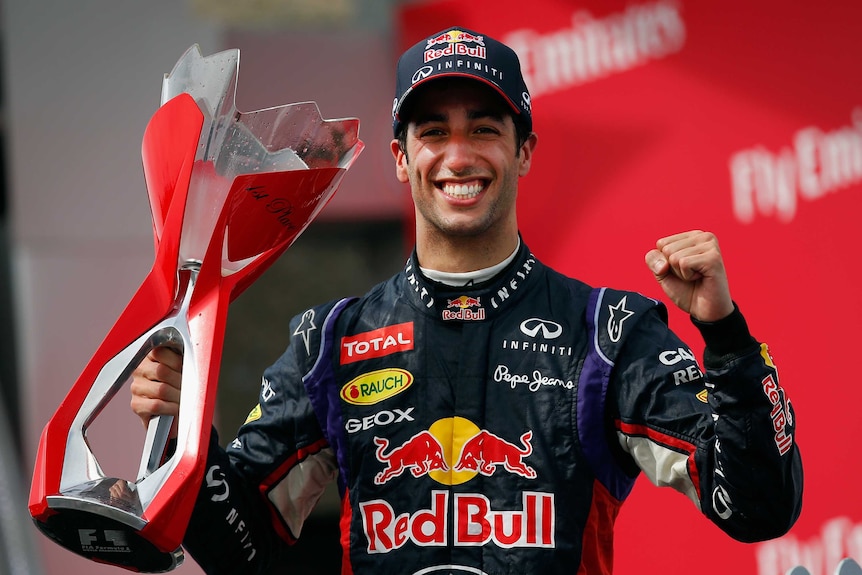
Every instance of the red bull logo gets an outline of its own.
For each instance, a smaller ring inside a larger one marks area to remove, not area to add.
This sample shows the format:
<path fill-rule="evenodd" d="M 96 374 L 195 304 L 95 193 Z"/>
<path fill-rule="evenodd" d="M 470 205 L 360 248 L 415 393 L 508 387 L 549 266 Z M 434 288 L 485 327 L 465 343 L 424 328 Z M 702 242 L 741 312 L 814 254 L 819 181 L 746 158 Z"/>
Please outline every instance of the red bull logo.
<path fill-rule="evenodd" d="M 531 479 L 536 477 L 535 470 L 523 462 L 524 458 L 532 454 L 532 447 L 530 443 L 533 431 L 528 431 L 520 437 L 521 448 L 486 430 L 482 430 L 464 444 L 457 463 L 454 469 L 458 471 L 477 471 L 483 475 L 490 476 L 494 474 L 498 467 L 502 466 L 505 471 Z"/>
<path fill-rule="evenodd" d="M 486 59 L 486 47 L 482 36 L 477 36 L 467 32 L 455 29 L 444 33 L 427 41 L 426 47 L 423 58 L 424 64 L 443 57 L 450 56 L 461 56 Z M 435 46 L 444 46 L 441 48 L 435 48 Z M 467 44 L 473 44 L 471 47 Z"/>
<path fill-rule="evenodd" d="M 494 509 L 486 495 L 475 493 L 451 493 L 446 490 L 431 490 L 430 508 L 397 512 L 388 501 L 377 499 L 360 503 L 359 507 L 368 553 L 387 553 L 410 543 L 419 546 L 444 546 L 451 542 L 457 546 L 481 546 L 493 544 L 502 548 L 525 547 L 554 548 L 555 505 L 553 493 L 522 491 L 520 509 Z M 480 474 L 489 476 L 499 472 L 506 472 L 530 479 L 536 478 L 536 471 L 524 462 L 532 453 L 532 430 L 522 434 L 516 445 L 487 430 L 483 430 L 465 418 L 454 417 L 438 420 L 426 430 L 419 432 L 399 446 L 391 449 L 388 439 L 375 437 L 376 457 L 385 466 L 375 477 L 375 484 L 382 485 L 408 471 L 415 479 L 427 475 L 443 485 L 458 485 Z"/>
<path fill-rule="evenodd" d="M 441 484 L 454 485 L 463 483 L 479 474 L 490 476 L 500 470 L 529 479 L 537 478 L 536 471 L 523 461 L 532 454 L 532 431 L 528 431 L 519 438 L 519 445 L 510 442 L 487 430 L 481 430 L 467 419 L 456 417 L 437 421 L 427 430 L 419 432 L 399 446 L 390 449 L 389 439 L 374 437 L 377 448 L 374 456 L 386 467 L 375 476 L 375 484 L 382 485 L 409 470 L 413 477 L 418 478 L 427 475 Z"/>
<path fill-rule="evenodd" d="M 447 300 L 447 309 L 443 310 L 442 317 L 445 320 L 451 320 L 474 321 L 485 319 L 485 310 L 482 306 L 479 298 L 477 298 L 463 295 L 457 298 Z M 474 310 L 473 308 L 479 308 Z"/>
<path fill-rule="evenodd" d="M 469 42 L 484 46 L 484 41 L 483 36 L 477 36 L 465 31 L 454 29 L 447 32 L 445 32 L 434 38 L 427 40 L 426 49 L 430 48 L 436 45 L 456 43 L 459 42 Z"/>
<path fill-rule="evenodd" d="M 447 300 L 447 308 L 459 308 L 464 309 L 472 307 L 481 307 L 480 299 L 467 296 L 461 296 L 454 299 Z"/>
<path fill-rule="evenodd" d="M 443 546 L 447 544 L 448 527 L 450 523 L 454 546 L 483 546 L 492 543 L 502 548 L 526 547 L 555 548 L 554 527 L 555 521 L 554 494 L 538 492 L 522 492 L 521 510 L 494 510 L 487 496 L 470 493 L 456 493 L 452 495 L 453 501 L 450 512 L 449 491 L 431 491 L 431 507 L 412 513 L 398 514 L 387 501 L 377 500 L 360 503 L 360 512 L 364 531 L 368 542 L 367 549 L 368 554 L 386 553 L 399 548 L 410 542 L 418 546 Z"/>
<path fill-rule="evenodd" d="M 387 452 L 389 441 L 384 438 L 375 437 L 374 441 L 377 446 L 376 455 L 377 459 L 386 465 L 386 468 L 375 476 L 375 484 L 381 485 L 409 469 L 414 477 L 420 477 L 434 470 L 448 471 L 448 467 L 445 460 L 442 447 L 437 439 L 429 431 L 421 431 L 399 446 Z"/>

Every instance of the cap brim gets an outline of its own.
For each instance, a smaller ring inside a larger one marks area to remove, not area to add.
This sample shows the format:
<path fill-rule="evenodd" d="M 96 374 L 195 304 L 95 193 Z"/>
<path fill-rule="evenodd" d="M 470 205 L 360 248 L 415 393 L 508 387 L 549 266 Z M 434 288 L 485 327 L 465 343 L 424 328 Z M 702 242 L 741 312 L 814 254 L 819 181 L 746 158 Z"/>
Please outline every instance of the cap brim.
<path fill-rule="evenodd" d="M 404 105 L 410 96 L 419 87 L 437 79 L 458 77 L 473 80 L 479 82 L 492 88 L 498 93 L 514 112 L 516 116 L 521 115 L 521 110 L 505 93 L 500 86 L 484 78 L 471 74 L 460 72 L 442 72 L 423 79 L 414 84 L 404 92 L 397 104 L 394 111 L 394 117 L 398 125 L 404 121 L 399 117 Z"/>

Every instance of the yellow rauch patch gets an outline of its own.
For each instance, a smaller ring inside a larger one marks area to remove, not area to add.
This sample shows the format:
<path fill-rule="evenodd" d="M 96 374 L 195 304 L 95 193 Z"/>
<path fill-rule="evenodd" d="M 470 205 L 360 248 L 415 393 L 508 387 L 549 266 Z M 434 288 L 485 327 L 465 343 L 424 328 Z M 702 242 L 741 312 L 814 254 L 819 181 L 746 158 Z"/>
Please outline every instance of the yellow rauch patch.
<path fill-rule="evenodd" d="M 413 375 L 404 369 L 390 368 L 370 372 L 360 375 L 343 386 L 340 395 L 343 400 L 354 405 L 367 405 L 374 404 L 391 397 L 407 389 L 413 383 Z"/>

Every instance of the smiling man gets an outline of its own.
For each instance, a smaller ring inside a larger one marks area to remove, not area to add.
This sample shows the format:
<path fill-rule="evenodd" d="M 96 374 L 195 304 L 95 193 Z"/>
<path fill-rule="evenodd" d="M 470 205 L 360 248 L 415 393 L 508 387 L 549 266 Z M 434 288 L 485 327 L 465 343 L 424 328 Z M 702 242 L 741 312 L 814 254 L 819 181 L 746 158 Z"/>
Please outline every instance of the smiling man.
<path fill-rule="evenodd" d="M 403 182 L 409 182 L 416 211 L 417 255 L 422 265 L 442 271 L 467 272 L 488 267 L 503 260 L 514 251 L 518 242 L 518 226 L 515 209 L 519 178 L 528 173 L 537 138 L 533 132 L 522 142 L 518 141 L 514 119 L 504 102 L 494 90 L 469 79 L 456 77 L 436 80 L 418 88 L 412 97 L 411 106 L 418 111 L 404 128 L 405 136 L 392 142 L 397 177 Z"/>
<path fill-rule="evenodd" d="M 690 315 L 706 343 L 703 368 L 687 345 L 668 328 L 665 305 L 633 292 L 590 286 L 545 267 L 520 238 L 516 210 L 518 183 L 528 174 L 537 146 L 528 91 L 515 52 L 486 35 L 451 27 L 411 47 L 397 63 L 392 148 L 397 179 L 410 185 L 416 216 L 416 246 L 403 271 L 361 296 L 326 303 L 296 315 L 286 333 L 292 339 L 286 353 L 265 372 L 258 402 L 226 451 L 212 438 L 206 475 L 185 540 L 186 548 L 208 573 L 290 573 L 289 548 L 326 485 L 335 480 L 343 501 L 341 527 L 343 574 L 611 574 L 614 519 L 641 471 L 656 485 L 673 487 L 730 536 L 745 542 L 781 536 L 794 524 L 801 507 L 802 473 L 793 413 L 766 345 L 755 340 L 731 295 L 717 238 L 709 232 L 687 231 L 660 239 L 646 251 L 645 262 L 672 302 Z M 168 349 L 155 349 L 134 373 L 132 408 L 146 423 L 153 415 L 177 414 L 182 358 Z M 673 530 L 656 517 L 654 528 Z"/>

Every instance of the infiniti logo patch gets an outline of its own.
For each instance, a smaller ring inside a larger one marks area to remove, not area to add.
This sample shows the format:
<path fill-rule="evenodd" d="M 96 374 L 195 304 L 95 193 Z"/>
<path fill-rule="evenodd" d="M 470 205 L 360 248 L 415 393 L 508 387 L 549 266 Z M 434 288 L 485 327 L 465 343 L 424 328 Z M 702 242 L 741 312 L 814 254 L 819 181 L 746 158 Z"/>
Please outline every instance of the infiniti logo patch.
<path fill-rule="evenodd" d="M 540 333 L 544 339 L 555 339 L 562 334 L 562 326 L 555 322 L 538 318 L 529 318 L 520 324 L 520 331 L 529 337 L 534 338 Z"/>
<path fill-rule="evenodd" d="M 445 565 L 443 566 L 438 566 L 426 568 L 416 572 L 412 575 L 425 575 L 431 573 L 444 573 L 448 575 L 457 575 L 462 573 L 476 575 L 486 575 L 485 572 L 479 569 L 471 567 L 454 565 Z"/>
<path fill-rule="evenodd" d="M 412 78 L 412 84 L 415 84 L 420 81 L 428 77 L 433 71 L 433 66 L 424 66 L 415 72 Z"/>

